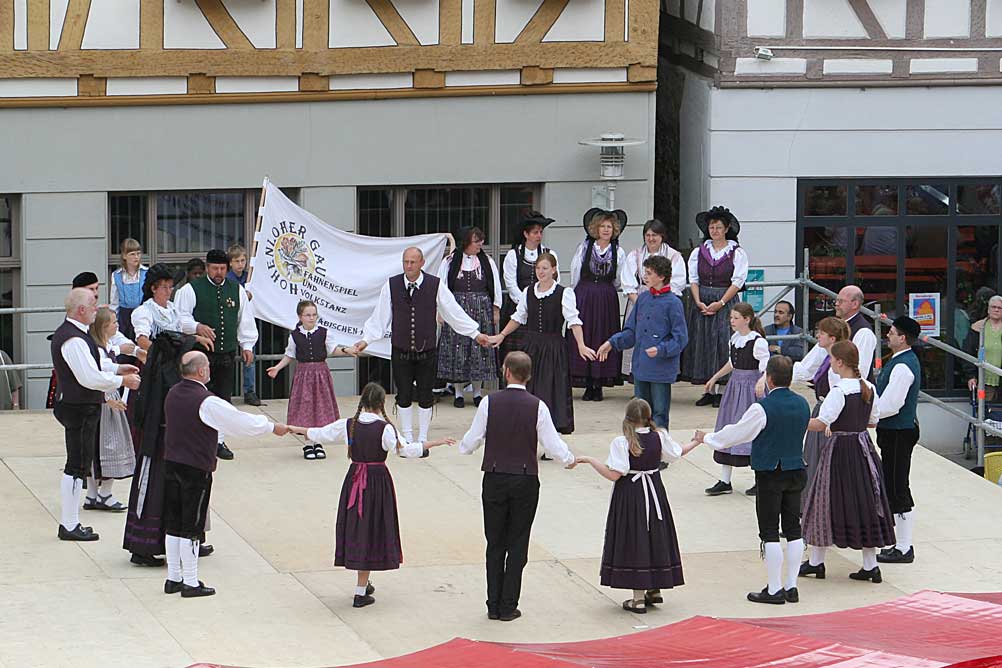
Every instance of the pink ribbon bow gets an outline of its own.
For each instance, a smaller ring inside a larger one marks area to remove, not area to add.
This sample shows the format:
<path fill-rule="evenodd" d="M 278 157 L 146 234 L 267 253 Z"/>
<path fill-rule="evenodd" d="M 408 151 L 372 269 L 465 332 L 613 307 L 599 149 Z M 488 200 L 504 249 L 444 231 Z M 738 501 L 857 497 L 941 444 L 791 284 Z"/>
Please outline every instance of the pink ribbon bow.
<path fill-rule="evenodd" d="M 348 509 L 355 507 L 357 501 L 357 514 L 360 519 L 363 515 L 363 494 L 367 486 L 368 470 L 370 466 L 385 466 L 385 462 L 354 462 L 354 470 L 351 488 L 349 498 Z"/>

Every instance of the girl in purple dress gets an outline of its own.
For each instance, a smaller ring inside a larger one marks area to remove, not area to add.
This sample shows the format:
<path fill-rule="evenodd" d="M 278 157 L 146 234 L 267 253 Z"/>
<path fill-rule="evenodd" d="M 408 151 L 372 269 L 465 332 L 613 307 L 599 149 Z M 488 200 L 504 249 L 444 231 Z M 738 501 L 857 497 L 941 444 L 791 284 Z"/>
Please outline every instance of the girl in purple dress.
<path fill-rule="evenodd" d="M 311 442 L 344 442 L 348 444 L 348 455 L 352 463 L 347 472 L 342 486 L 336 520 L 334 565 L 357 571 L 357 580 L 352 607 L 360 608 L 374 603 L 374 587 L 369 580 L 370 572 L 398 569 L 403 560 L 395 491 L 392 478 L 386 466 L 387 454 L 392 451 L 403 457 L 421 457 L 427 448 L 454 443 L 452 439 L 433 440 L 423 443 L 405 443 L 385 413 L 385 392 L 378 384 L 370 383 L 363 388 L 355 417 L 338 420 L 321 428 L 289 427 L 290 431 L 303 435 Z"/>
<path fill-rule="evenodd" d="M 318 325 L 318 311 L 314 302 L 304 299 L 296 305 L 300 324 L 290 334 L 284 357 L 275 365 L 265 370 L 268 376 L 274 380 L 280 371 L 293 361 L 297 362 L 287 414 L 287 423 L 307 427 L 319 427 L 336 421 L 340 416 L 330 371 L 325 360 L 328 356 L 347 356 L 343 346 L 336 345 L 327 329 Z M 303 448 L 304 458 L 308 460 L 326 459 L 323 446 L 308 439 Z"/>

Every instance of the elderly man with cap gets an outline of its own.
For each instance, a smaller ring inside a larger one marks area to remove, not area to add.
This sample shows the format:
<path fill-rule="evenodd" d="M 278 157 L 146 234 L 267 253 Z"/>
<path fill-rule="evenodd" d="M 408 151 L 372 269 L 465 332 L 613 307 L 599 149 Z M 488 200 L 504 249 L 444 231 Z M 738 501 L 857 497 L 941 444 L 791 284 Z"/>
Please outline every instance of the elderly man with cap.
<path fill-rule="evenodd" d="M 921 385 L 921 368 L 919 359 L 912 348 L 921 334 L 920 325 L 912 318 L 901 316 L 894 320 L 886 336 L 893 355 L 878 377 L 876 387 L 879 397 L 877 401 L 879 420 L 876 431 L 881 456 L 884 482 L 890 507 L 895 517 L 896 545 L 879 553 L 876 560 L 882 563 L 911 563 L 915 560 L 912 539 L 914 516 L 914 505 L 909 484 L 911 456 L 919 437 L 917 414 L 918 397 Z"/>
<path fill-rule="evenodd" d="M 211 380 L 207 385 L 213 394 L 227 402 L 231 400 L 234 388 L 234 360 L 239 355 L 244 365 L 251 365 L 254 359 L 253 348 L 259 336 L 246 290 L 235 281 L 226 278 L 229 267 L 228 256 L 224 250 L 210 250 L 206 257 L 206 274 L 179 289 L 174 298 L 180 317 L 183 333 L 200 335 L 213 342 L 208 357 L 211 367 Z M 224 430 L 219 430 L 218 435 L 217 457 L 230 461 L 234 455 L 225 443 Z"/>
<path fill-rule="evenodd" d="M 217 432 L 224 430 L 228 433 L 250 437 L 272 433 L 282 437 L 289 431 L 286 425 L 272 422 L 265 416 L 244 413 L 212 393 L 207 387 L 211 380 L 210 361 L 203 352 L 190 351 L 182 355 L 180 367 L 182 380 L 170 389 L 163 405 L 166 424 L 164 458 L 164 509 L 163 516 L 168 573 L 164 588 L 166 595 L 180 592 L 183 598 L 210 596 L 216 592 L 198 580 L 199 541 L 204 532 L 212 485 L 212 474 L 216 467 Z"/>
<path fill-rule="evenodd" d="M 87 331 L 97 315 L 97 298 L 91 291 L 81 288 L 71 290 L 66 300 L 66 318 L 53 334 L 51 340 L 51 355 L 57 381 L 57 388 L 54 404 L 54 416 L 65 429 L 66 461 L 60 486 L 61 514 L 58 536 L 61 540 L 80 541 L 98 541 L 98 535 L 89 527 L 82 527 L 79 521 L 80 495 L 86 477 L 91 474 L 100 421 L 101 407 L 105 400 L 104 392 L 124 386 L 135 391 L 141 385 L 137 367 L 127 365 L 116 365 L 107 360 L 103 363 L 98 347 Z"/>

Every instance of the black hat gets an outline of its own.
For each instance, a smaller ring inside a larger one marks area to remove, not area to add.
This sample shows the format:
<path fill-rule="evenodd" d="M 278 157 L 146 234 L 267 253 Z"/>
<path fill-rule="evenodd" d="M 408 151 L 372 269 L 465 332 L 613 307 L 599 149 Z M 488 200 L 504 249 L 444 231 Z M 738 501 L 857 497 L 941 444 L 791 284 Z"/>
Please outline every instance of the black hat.
<path fill-rule="evenodd" d="M 89 286 L 99 282 L 99 280 L 96 274 L 88 271 L 89 272 L 82 272 L 75 276 L 72 282 L 72 288 L 80 288 Z"/>
<path fill-rule="evenodd" d="M 159 282 L 163 280 L 174 280 L 174 276 L 169 266 L 163 263 L 157 263 L 148 269 L 142 289 L 143 301 L 145 301 L 152 298 L 152 288 Z"/>
<path fill-rule="evenodd" d="M 710 220 L 719 220 L 727 226 L 727 238 L 731 240 L 736 240 L 740 230 L 740 224 L 737 218 L 727 208 L 720 206 L 715 206 L 709 210 L 697 214 L 695 221 L 697 226 L 703 235 L 708 238 L 708 225 Z"/>
<path fill-rule="evenodd" d="M 206 264 L 229 264 L 229 259 L 225 251 L 217 249 L 213 249 L 208 252 L 205 259 Z"/>
<path fill-rule="evenodd" d="M 907 316 L 899 316 L 893 320 L 892 325 L 898 332 L 907 336 L 913 339 L 917 339 L 921 333 L 921 327 L 917 321 Z"/>
<path fill-rule="evenodd" d="M 625 211 L 619 210 L 610 211 L 595 207 L 586 211 L 583 217 L 583 227 L 587 235 L 590 235 L 588 228 L 592 220 L 595 216 L 600 214 L 613 216 L 618 220 L 620 229 L 618 234 L 614 235 L 614 239 L 621 235 L 627 224 L 627 215 Z"/>

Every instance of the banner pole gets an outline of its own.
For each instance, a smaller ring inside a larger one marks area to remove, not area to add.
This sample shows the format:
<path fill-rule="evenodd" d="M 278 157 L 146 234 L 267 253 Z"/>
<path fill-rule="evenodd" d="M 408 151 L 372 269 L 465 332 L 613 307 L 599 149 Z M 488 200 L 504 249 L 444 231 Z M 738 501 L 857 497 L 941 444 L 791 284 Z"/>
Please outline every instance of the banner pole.
<path fill-rule="evenodd" d="M 255 258 L 258 244 L 257 237 L 261 229 L 263 216 L 263 209 L 266 199 L 266 189 L 270 179 L 266 176 L 263 181 L 261 192 L 259 200 L 259 205 L 253 241 L 249 258 Z M 248 262 L 250 265 L 248 270 L 247 283 L 249 283 L 253 274 L 254 266 Z"/>

